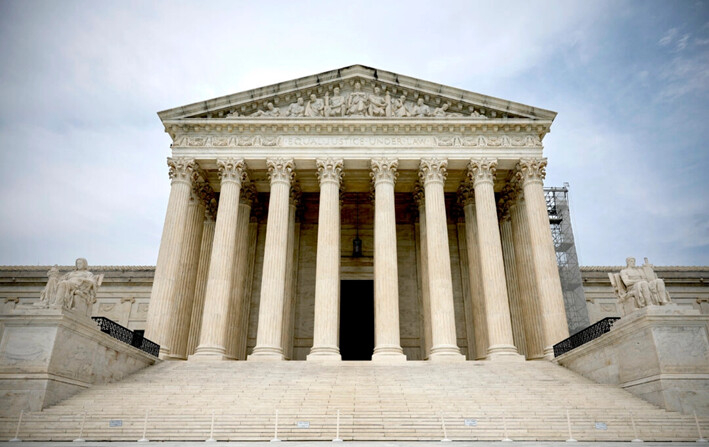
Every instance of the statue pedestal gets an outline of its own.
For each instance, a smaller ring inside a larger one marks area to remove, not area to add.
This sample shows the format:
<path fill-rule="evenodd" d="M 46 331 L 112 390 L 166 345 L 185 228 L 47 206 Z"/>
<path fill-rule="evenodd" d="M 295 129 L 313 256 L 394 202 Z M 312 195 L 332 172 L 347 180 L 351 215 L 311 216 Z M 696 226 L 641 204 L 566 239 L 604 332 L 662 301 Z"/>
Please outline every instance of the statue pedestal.
<path fill-rule="evenodd" d="M 117 381 L 138 370 L 155 363 L 157 358 L 101 332 L 94 321 L 85 315 L 85 309 L 71 310 L 53 307 L 21 306 L 9 313 L 0 315 L 0 403 L 0 416 L 19 414 L 20 410 L 39 411 L 95 384 Z"/>
<path fill-rule="evenodd" d="M 701 315 L 699 311 L 673 304 L 661 306 L 649 306 L 635 311 L 617 321 L 610 332 L 556 358 L 556 362 L 596 382 L 618 385 L 643 399 L 666 409 L 690 414 L 694 411 L 701 415 L 709 416 L 709 315 Z"/>

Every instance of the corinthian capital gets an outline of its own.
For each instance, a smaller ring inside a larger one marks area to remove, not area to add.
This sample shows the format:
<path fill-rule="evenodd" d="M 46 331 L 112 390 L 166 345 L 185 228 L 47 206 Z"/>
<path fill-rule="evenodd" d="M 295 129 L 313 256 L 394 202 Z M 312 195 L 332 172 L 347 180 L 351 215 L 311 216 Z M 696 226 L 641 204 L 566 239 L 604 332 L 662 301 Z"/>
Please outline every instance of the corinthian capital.
<path fill-rule="evenodd" d="M 501 192 L 499 201 L 498 202 L 498 218 L 500 222 L 510 219 L 510 213 L 511 207 L 515 206 L 517 202 L 517 198 L 518 190 L 514 185 L 508 183 Z"/>
<path fill-rule="evenodd" d="M 254 184 L 249 181 L 243 185 L 240 193 L 239 200 L 241 204 L 251 207 L 256 200 L 257 194 L 256 188 Z"/>
<path fill-rule="evenodd" d="M 193 194 L 195 198 L 199 200 L 203 206 L 207 207 L 213 198 L 215 198 L 215 194 L 208 182 L 204 181 L 200 181 L 194 185 L 193 190 Z"/>
<path fill-rule="evenodd" d="M 437 182 L 442 184 L 445 182 L 447 175 L 447 160 L 432 158 L 430 159 L 422 159 L 420 163 L 419 177 L 424 186 L 432 182 Z"/>
<path fill-rule="evenodd" d="M 398 159 L 371 159 L 371 167 L 372 171 L 370 175 L 375 185 L 381 182 L 387 182 L 393 184 L 395 183 L 398 176 L 397 168 L 398 168 Z"/>
<path fill-rule="evenodd" d="M 291 206 L 298 207 L 301 201 L 302 195 L 302 190 L 298 182 L 293 182 L 290 191 L 289 198 L 289 202 Z"/>
<path fill-rule="evenodd" d="M 217 165 L 220 179 L 222 183 L 230 182 L 234 182 L 240 185 L 247 180 L 246 167 L 243 159 L 231 158 L 225 159 L 217 159 Z"/>
<path fill-rule="evenodd" d="M 522 186 L 529 183 L 537 183 L 542 184 L 546 174 L 547 158 L 531 158 L 529 159 L 520 159 L 516 166 L 515 172 L 515 176 Z"/>
<path fill-rule="evenodd" d="M 421 182 L 422 181 L 417 181 L 414 187 L 413 195 L 413 199 L 417 206 L 420 207 L 425 206 L 425 190 Z"/>
<path fill-rule="evenodd" d="M 463 181 L 460 185 L 458 189 L 458 202 L 461 207 L 465 207 L 465 206 L 470 204 L 474 204 L 474 190 L 472 182 L 468 181 Z"/>
<path fill-rule="evenodd" d="M 316 162 L 318 179 L 321 184 L 327 182 L 334 182 L 339 186 L 342 180 L 343 174 L 343 159 L 326 158 L 328 159 L 317 159 Z"/>
<path fill-rule="evenodd" d="M 169 170 L 169 176 L 172 183 L 181 182 L 191 184 L 196 180 L 198 167 L 194 159 L 182 157 L 168 157 L 167 162 Z"/>
<path fill-rule="evenodd" d="M 266 160 L 269 178 L 270 178 L 271 184 L 282 182 L 290 185 L 295 176 L 294 169 L 294 162 L 292 158 L 270 158 Z"/>
<path fill-rule="evenodd" d="M 497 166 L 497 159 L 492 159 L 482 158 L 484 159 L 471 160 L 468 166 L 468 175 L 475 188 L 478 184 L 487 183 L 493 184 L 494 182 Z"/>

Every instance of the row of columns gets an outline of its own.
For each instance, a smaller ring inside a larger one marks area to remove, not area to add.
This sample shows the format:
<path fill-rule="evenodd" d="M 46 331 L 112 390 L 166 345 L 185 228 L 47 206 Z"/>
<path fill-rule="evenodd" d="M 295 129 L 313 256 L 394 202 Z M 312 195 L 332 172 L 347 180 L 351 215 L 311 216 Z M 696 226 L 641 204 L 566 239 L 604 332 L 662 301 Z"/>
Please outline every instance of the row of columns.
<path fill-rule="evenodd" d="M 216 160 L 221 183 L 219 210 L 214 221 L 216 202 L 193 159 L 168 159 L 172 185 L 148 315 L 146 336 L 161 345 L 161 357 L 185 358 L 188 352 L 194 352 L 190 359 L 242 359 L 245 346 L 237 346 L 235 340 L 244 340 L 248 311 L 247 280 L 253 261 L 248 259 L 248 225 L 254 190 L 249 181 L 243 159 Z M 520 359 L 515 345 L 523 344 L 528 357 L 549 356 L 552 344 L 568 336 L 560 286 L 543 193 L 545 159 L 519 161 L 503 218 L 499 220 L 494 188 L 497 160 L 472 160 L 468 167 L 468 182 L 460 188 L 464 215 L 476 358 Z M 452 281 L 444 191 L 447 169 L 447 160 L 429 159 L 421 160 L 417 192 L 420 218 L 424 336 L 426 356 L 429 360 L 462 360 L 456 339 Z M 294 165 L 292 159 L 267 159 L 270 189 L 256 345 L 249 360 L 284 360 L 284 341 L 292 329 L 292 291 L 294 203 L 293 198 Z M 340 194 L 344 161 L 330 158 L 316 160 L 320 188 L 313 344 L 308 361 L 339 361 L 340 231 Z M 370 166 L 375 198 L 374 245 L 375 333 L 374 361 L 405 361 L 400 341 L 396 230 L 394 191 L 398 165 L 397 159 L 373 159 Z M 510 301 L 522 322 L 523 335 L 512 334 Z M 514 247 L 514 255 L 503 256 L 502 246 Z"/>

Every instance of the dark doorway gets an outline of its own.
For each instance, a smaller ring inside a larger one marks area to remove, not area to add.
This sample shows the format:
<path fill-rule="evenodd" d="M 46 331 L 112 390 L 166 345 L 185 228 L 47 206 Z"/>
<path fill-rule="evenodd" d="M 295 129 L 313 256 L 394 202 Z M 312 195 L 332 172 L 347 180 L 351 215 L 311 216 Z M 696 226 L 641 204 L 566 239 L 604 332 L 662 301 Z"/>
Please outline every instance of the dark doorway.
<path fill-rule="evenodd" d="M 340 322 L 340 352 L 343 360 L 371 360 L 374 347 L 374 325 L 373 280 L 341 280 Z"/>

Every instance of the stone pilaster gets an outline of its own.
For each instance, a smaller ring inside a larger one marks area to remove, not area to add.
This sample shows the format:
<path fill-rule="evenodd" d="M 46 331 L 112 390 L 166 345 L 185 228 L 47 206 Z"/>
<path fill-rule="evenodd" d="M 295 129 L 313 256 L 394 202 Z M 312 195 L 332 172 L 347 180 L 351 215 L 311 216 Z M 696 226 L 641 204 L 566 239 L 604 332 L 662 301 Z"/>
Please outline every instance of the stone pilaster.
<path fill-rule="evenodd" d="M 546 159 L 520 159 L 516 169 L 516 176 L 523 189 L 526 203 L 526 213 L 529 226 L 531 249 L 544 333 L 544 355 L 548 360 L 553 358 L 553 345 L 569 336 L 562 291 L 554 247 L 549 226 L 549 220 L 543 188 L 543 180 L 545 176 Z"/>
<path fill-rule="evenodd" d="M 224 159 L 217 161 L 221 183 L 221 187 L 219 203 L 219 211 L 216 222 L 214 240 L 207 282 L 203 318 L 200 337 L 200 342 L 193 357 L 197 359 L 214 359 L 219 360 L 227 358 L 226 347 L 227 342 L 229 306 L 234 270 L 234 261 L 236 238 L 236 226 L 238 218 L 239 200 L 242 184 L 246 176 L 246 168 L 243 159 Z"/>
<path fill-rule="evenodd" d="M 191 319 L 191 313 L 193 305 L 203 227 L 205 207 L 202 200 L 200 189 L 209 187 L 206 183 L 200 182 L 194 186 L 188 207 L 188 215 L 183 243 L 180 268 L 181 274 L 177 282 L 175 303 L 173 307 L 174 316 L 172 325 L 168 328 L 170 353 L 166 358 L 183 360 L 187 358 L 187 346 L 189 335 L 189 326 Z"/>
<path fill-rule="evenodd" d="M 167 329 L 172 324 L 170 320 L 176 289 L 177 280 L 181 274 L 180 269 L 180 260 L 186 226 L 187 214 L 192 187 L 194 180 L 196 164 L 194 160 L 180 157 L 168 158 L 169 175 L 171 180 L 171 188 L 152 289 L 149 309 L 147 317 L 145 337 L 161 345 L 160 352 L 161 358 L 168 354 L 170 347 L 166 345 L 169 333 Z"/>
<path fill-rule="evenodd" d="M 433 361 L 465 360 L 457 345 L 449 246 L 444 194 L 443 186 L 447 175 L 447 160 L 431 159 L 423 159 L 420 164 L 419 177 L 424 186 L 425 192 L 425 205 L 426 217 L 428 272 L 431 315 L 431 326 L 432 344 L 429 359 Z"/>
<path fill-rule="evenodd" d="M 523 319 L 524 317 L 519 288 L 516 265 L 516 253 L 514 249 L 511 219 L 511 207 L 515 200 L 514 193 L 514 189 L 509 185 L 503 189 L 498 205 L 500 230 L 506 281 L 510 311 L 514 344 L 521 355 L 525 355 L 526 351 L 525 332 Z"/>
<path fill-rule="evenodd" d="M 425 193 L 423 186 L 419 181 L 415 186 L 413 197 L 417 207 L 419 218 L 419 239 L 417 248 L 419 251 L 419 270 L 421 289 L 422 339 L 423 337 L 424 354 L 423 358 L 428 360 L 432 345 L 431 313 L 430 300 L 430 290 L 428 270 L 427 226 L 426 224 Z"/>
<path fill-rule="evenodd" d="M 516 201 L 510 206 L 510 215 L 515 255 L 515 260 L 522 312 L 524 316 L 523 321 L 525 336 L 526 359 L 538 359 L 543 358 L 543 330 L 541 321 L 533 260 L 531 249 L 529 230 L 526 214 L 526 207 L 523 194 L 517 188 Z"/>
<path fill-rule="evenodd" d="M 241 340 L 241 314 L 245 308 L 243 301 L 250 299 L 246 294 L 245 285 L 247 280 L 249 239 L 249 227 L 252 205 L 256 196 L 256 190 L 252 182 L 244 185 L 239 201 L 239 208 L 235 231 L 236 237 L 234 248 L 234 255 L 233 278 L 230 301 L 226 345 L 226 356 L 231 359 L 236 359 Z"/>
<path fill-rule="evenodd" d="M 494 181 L 497 165 L 496 160 L 489 159 L 471 160 L 469 167 L 468 174 L 473 183 L 476 207 L 476 218 L 478 229 L 481 280 L 484 294 L 486 320 L 488 331 L 488 353 L 487 358 L 491 360 L 504 359 L 523 359 L 518 354 L 514 344 L 506 285 L 504 266 L 494 190 Z"/>
<path fill-rule="evenodd" d="M 295 324 L 295 305 L 297 286 L 298 262 L 297 262 L 299 250 L 299 229 L 300 225 L 296 220 L 298 208 L 301 198 L 302 192 L 296 181 L 291 188 L 289 204 L 288 245 L 287 253 L 289 253 L 287 260 L 284 305 L 282 344 L 285 359 L 292 360 L 294 326 Z"/>
<path fill-rule="evenodd" d="M 341 360 L 338 339 L 339 320 L 340 288 L 340 189 L 342 177 L 343 159 L 316 159 L 317 173 L 320 185 L 320 192 L 316 270 L 313 348 L 307 358 L 310 361 L 318 360 L 335 361 Z"/>
<path fill-rule="evenodd" d="M 292 159 L 267 159 L 267 166 L 270 179 L 270 194 L 264 254 L 264 259 L 256 345 L 248 360 L 283 360 L 282 337 L 282 327 L 287 259 L 288 237 L 289 203 L 291 184 L 294 177 L 294 164 Z"/>
<path fill-rule="evenodd" d="M 467 255 L 468 263 L 468 274 L 470 286 L 474 338 L 475 342 L 473 359 L 484 360 L 487 356 L 488 341 L 487 334 L 487 326 L 485 318 L 485 306 L 480 269 L 480 251 L 478 245 L 478 234 L 475 207 L 475 200 L 473 185 L 469 182 L 463 182 L 458 191 L 460 204 L 462 205 L 465 218 Z"/>
<path fill-rule="evenodd" d="M 397 245 L 395 210 L 394 185 L 397 177 L 398 159 L 376 159 L 371 161 L 371 176 L 373 180 L 375 195 L 374 239 L 374 291 L 375 313 L 375 346 L 372 361 L 402 361 L 406 359 L 400 344 Z"/>
<path fill-rule="evenodd" d="M 203 224 L 202 240 L 200 246 L 200 255 L 195 286 L 195 290 L 191 315 L 188 342 L 186 351 L 188 356 L 193 355 L 198 345 L 201 327 L 209 266 L 214 236 L 216 212 L 216 199 L 212 196 L 207 200 Z"/>

